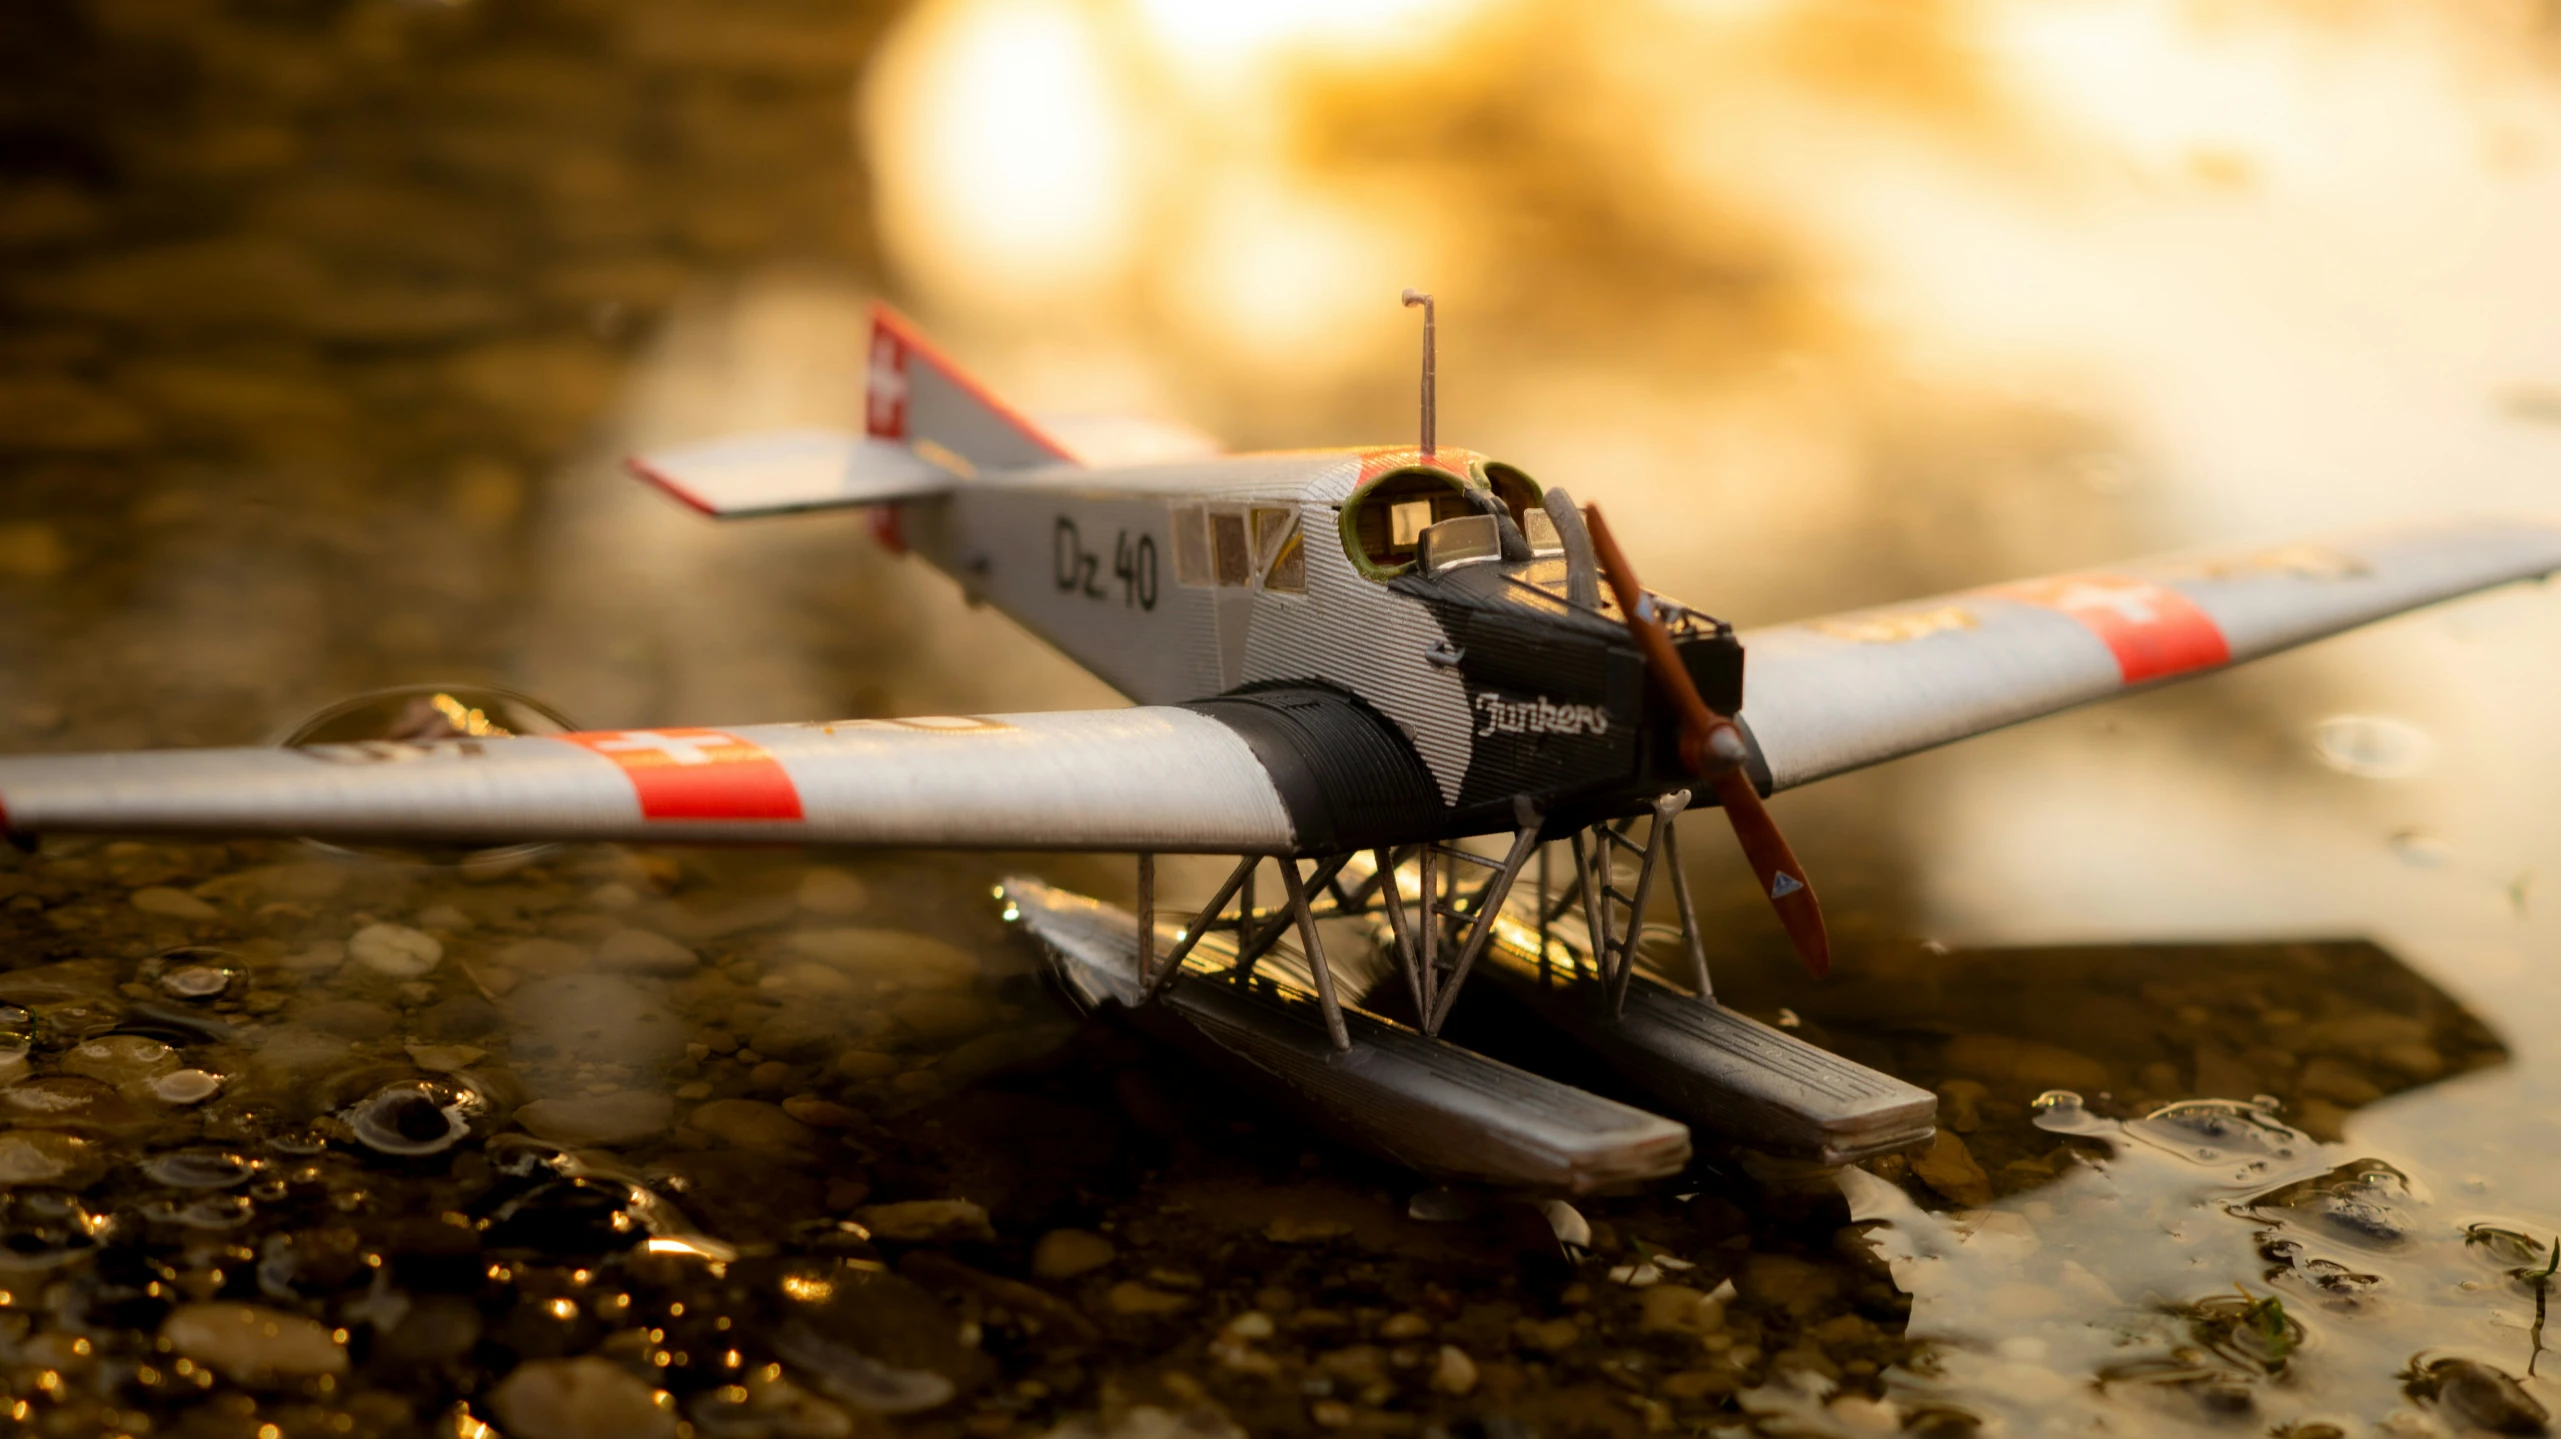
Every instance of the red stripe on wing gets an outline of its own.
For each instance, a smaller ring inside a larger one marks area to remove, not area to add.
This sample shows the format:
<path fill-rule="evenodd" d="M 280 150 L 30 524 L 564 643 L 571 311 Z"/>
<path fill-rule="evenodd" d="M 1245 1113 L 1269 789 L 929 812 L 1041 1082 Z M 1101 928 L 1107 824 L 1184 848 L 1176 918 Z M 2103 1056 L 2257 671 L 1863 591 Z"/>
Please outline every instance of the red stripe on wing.
<path fill-rule="evenodd" d="M 804 812 L 795 786 L 783 766 L 761 747 L 721 731 L 698 728 L 575 733 L 556 736 L 614 761 L 633 785 L 644 818 L 655 820 L 801 820 Z"/>
<path fill-rule="evenodd" d="M 1987 593 L 2065 614 L 2102 639 L 2117 660 L 2123 682 L 2133 684 L 2224 664 L 2230 659 L 2229 643 L 2209 614 L 2185 596 L 2160 584 L 2101 574 L 2065 576 L 1996 587 Z"/>

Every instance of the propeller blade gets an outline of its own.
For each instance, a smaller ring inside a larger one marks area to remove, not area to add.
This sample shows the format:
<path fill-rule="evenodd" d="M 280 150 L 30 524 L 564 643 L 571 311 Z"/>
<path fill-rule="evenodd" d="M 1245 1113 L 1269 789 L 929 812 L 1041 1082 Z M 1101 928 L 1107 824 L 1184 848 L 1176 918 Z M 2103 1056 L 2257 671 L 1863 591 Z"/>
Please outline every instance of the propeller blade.
<path fill-rule="evenodd" d="M 1655 614 L 1596 506 L 1584 510 L 1593 545 L 1631 636 L 1651 674 L 1681 720 L 1680 752 L 1685 766 L 1711 783 L 1763 892 L 1769 899 L 1807 971 L 1819 979 L 1829 972 L 1828 938 L 1814 890 L 1741 764 L 1746 748 L 1732 719 L 1709 709 L 1681 661 L 1665 626 Z"/>
<path fill-rule="evenodd" d="M 1770 901 L 1808 973 L 1818 979 L 1827 976 L 1829 967 L 1828 935 L 1814 891 L 1754 785 L 1740 767 L 1727 767 L 1710 780 L 1766 898 Z"/>

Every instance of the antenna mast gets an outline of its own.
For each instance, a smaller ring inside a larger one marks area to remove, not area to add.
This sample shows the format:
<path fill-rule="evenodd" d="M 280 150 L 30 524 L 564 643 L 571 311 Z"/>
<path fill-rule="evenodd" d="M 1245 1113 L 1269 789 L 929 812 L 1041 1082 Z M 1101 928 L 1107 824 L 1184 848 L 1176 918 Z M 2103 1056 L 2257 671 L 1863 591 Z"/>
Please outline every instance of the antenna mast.
<path fill-rule="evenodd" d="M 1420 397 L 1421 405 L 1420 453 L 1427 461 L 1435 456 L 1436 424 L 1435 313 L 1433 296 L 1408 287 L 1402 294 L 1402 302 L 1405 307 L 1421 306 L 1424 316 L 1422 362 Z"/>

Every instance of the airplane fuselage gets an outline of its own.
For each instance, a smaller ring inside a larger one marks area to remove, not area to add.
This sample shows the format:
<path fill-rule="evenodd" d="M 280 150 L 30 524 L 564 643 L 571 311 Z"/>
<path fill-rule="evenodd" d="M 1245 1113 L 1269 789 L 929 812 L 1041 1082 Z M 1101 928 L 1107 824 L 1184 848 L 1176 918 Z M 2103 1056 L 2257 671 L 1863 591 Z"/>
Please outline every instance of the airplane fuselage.
<path fill-rule="evenodd" d="M 1382 485 L 1413 485 L 1419 457 L 1409 449 L 1240 456 L 1122 469 L 1062 467 L 992 473 L 901 508 L 900 531 L 911 548 L 953 577 L 973 601 L 994 605 L 1138 704 L 1195 705 L 1276 744 L 1351 767 L 1310 781 L 1372 813 L 1331 836 L 1338 843 L 1390 830 L 1401 838 L 1513 828 L 1517 795 L 1559 815 L 1619 812 L 1677 779 L 1665 763 L 1640 661 L 1612 610 L 1567 602 L 1564 556 L 1490 557 L 1434 571 L 1419 563 L 1363 565 L 1346 508 L 1368 503 Z M 1384 721 L 1406 765 L 1342 728 L 1350 718 L 1319 714 L 1328 695 Z M 1436 468 L 1483 492 L 1483 461 L 1446 451 Z M 1371 548 L 1393 560 L 1400 533 L 1371 516 Z"/>

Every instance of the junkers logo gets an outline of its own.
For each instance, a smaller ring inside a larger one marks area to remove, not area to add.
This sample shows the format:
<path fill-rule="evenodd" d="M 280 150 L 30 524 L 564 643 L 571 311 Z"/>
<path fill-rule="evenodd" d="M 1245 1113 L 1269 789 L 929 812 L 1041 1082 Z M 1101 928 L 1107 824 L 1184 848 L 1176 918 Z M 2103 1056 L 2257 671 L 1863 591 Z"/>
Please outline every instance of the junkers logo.
<path fill-rule="evenodd" d="M 1579 704 L 1558 704 L 1543 696 L 1515 701 L 1485 692 L 1475 699 L 1481 725 L 1477 736 L 1530 733 L 1568 735 L 1606 735 L 1611 724 L 1607 710 L 1599 706 Z"/>

